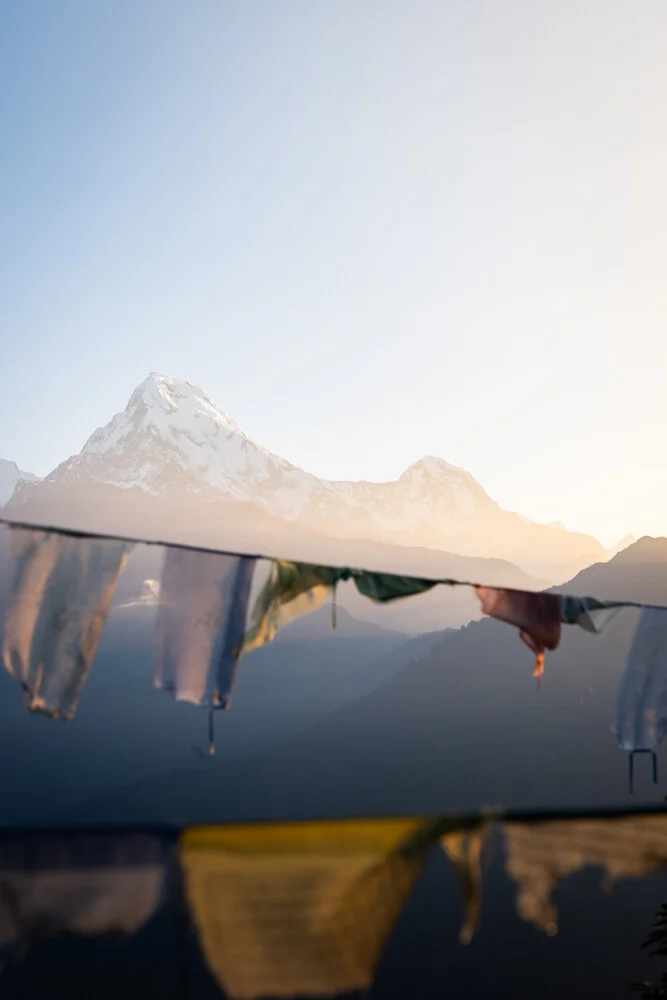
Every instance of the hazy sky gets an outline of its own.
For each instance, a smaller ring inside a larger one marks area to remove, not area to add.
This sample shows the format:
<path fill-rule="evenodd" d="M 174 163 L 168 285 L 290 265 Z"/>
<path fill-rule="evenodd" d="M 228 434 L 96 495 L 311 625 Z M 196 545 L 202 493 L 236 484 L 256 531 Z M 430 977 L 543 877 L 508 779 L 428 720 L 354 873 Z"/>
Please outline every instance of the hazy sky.
<path fill-rule="evenodd" d="M 626 532 L 667 534 L 667 2 L 663 0 L 501 0 L 235 0 L 6 0 L 0 6 L 0 329 L 1 333 L 0 454 L 41 475 L 81 446 L 91 431 L 123 408 L 133 388 L 152 370 L 198 382 L 260 442 L 319 475 L 341 478 L 392 479 L 422 454 L 436 454 L 471 471 L 496 500 L 531 517 L 591 531 L 609 543 Z"/>

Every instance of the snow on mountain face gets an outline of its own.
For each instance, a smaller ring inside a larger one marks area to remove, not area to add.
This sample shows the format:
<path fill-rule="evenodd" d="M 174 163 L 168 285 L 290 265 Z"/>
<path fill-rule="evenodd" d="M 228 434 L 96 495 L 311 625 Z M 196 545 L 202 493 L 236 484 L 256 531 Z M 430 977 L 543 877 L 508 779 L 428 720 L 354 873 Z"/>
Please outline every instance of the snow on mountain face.
<path fill-rule="evenodd" d="M 152 374 L 133 393 L 125 410 L 91 435 L 80 453 L 64 462 L 48 477 L 48 481 L 69 485 L 88 480 L 103 482 L 125 488 L 136 486 L 156 495 L 173 489 L 193 494 L 206 495 L 223 493 L 236 500 L 253 501 L 264 500 L 262 505 L 283 513 L 297 509 L 306 499 L 309 491 L 319 486 L 319 481 L 253 442 L 233 420 L 213 403 L 201 388 L 190 383 Z"/>
<path fill-rule="evenodd" d="M 539 525 L 499 507 L 468 472 L 430 455 L 410 466 L 396 481 L 384 483 L 326 481 L 302 470 L 257 444 L 196 385 L 152 373 L 133 393 L 125 410 L 92 434 L 79 454 L 65 461 L 47 479 L 47 483 L 70 487 L 100 482 L 123 488 L 140 487 L 142 491 L 157 495 L 171 493 L 248 502 L 272 515 L 336 537 L 354 537 L 446 548 L 463 554 L 497 556 L 524 562 L 534 550 L 551 553 L 549 559 L 561 564 L 573 559 L 579 566 L 604 557 L 604 550 L 594 539 L 558 528 Z"/>
<path fill-rule="evenodd" d="M 399 530 L 413 541 L 419 541 L 421 535 L 444 529 L 448 532 L 454 532 L 486 510 L 496 509 L 496 505 L 472 476 L 465 471 L 440 459 L 428 456 L 409 467 L 396 481 L 383 483 L 355 482 L 330 482 L 326 494 L 312 497 L 301 513 L 301 518 L 314 524 L 317 518 L 340 519 L 345 523 L 363 516 L 367 531 L 388 536 Z"/>
<path fill-rule="evenodd" d="M 397 482 L 382 483 L 324 481 L 296 467 L 252 441 L 232 418 L 217 407 L 199 386 L 153 374 L 134 391 L 125 410 L 91 435 L 81 452 L 58 467 L 47 480 L 64 485 L 93 480 L 125 488 L 136 486 L 156 495 L 172 489 L 199 495 L 224 494 L 232 499 L 257 503 L 271 514 L 311 523 L 341 521 L 352 531 L 351 521 L 364 521 L 368 530 L 396 529 L 408 520 L 415 525 L 432 524 L 434 517 L 446 517 L 450 527 L 470 518 L 481 505 L 496 506 L 470 474 L 435 457 L 426 457 L 407 469 Z"/>
<path fill-rule="evenodd" d="M 20 470 L 15 462 L 0 459 L 0 506 L 6 504 L 11 497 L 18 483 L 22 481 L 27 482 L 34 482 L 38 481 L 38 477 L 31 473 Z"/>

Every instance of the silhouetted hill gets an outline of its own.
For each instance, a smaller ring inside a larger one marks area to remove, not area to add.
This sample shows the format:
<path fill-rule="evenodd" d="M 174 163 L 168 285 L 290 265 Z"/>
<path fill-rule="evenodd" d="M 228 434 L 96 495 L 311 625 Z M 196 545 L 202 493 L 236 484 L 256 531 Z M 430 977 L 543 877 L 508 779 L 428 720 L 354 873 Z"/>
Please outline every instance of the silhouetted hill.
<path fill-rule="evenodd" d="M 655 595 L 665 594 L 665 567 L 667 563 L 667 538 L 644 536 L 632 545 L 620 552 L 607 563 L 597 563 L 581 571 L 566 587 L 555 587 L 554 590 L 563 590 L 580 595 L 590 594 L 602 599 L 612 600 L 628 598 L 639 601 L 661 603 L 662 599 Z"/>
<path fill-rule="evenodd" d="M 541 694 L 531 676 L 532 658 L 512 627 L 486 619 L 445 636 L 370 693 L 341 707 L 315 725 L 243 765 L 229 763 L 213 784 L 205 774 L 174 773 L 125 791 L 97 808 L 102 819 L 112 807 L 137 818 L 157 817 L 172 809 L 202 820 L 244 817 L 338 815 L 432 811 L 500 803 L 517 807 L 608 804 L 628 801 L 626 760 L 610 731 L 613 700 L 639 612 L 626 608 L 599 637 L 573 626 L 565 628 L 560 650 L 548 656 Z M 567 590 L 667 603 L 667 539 L 643 539 L 608 563 L 590 568 L 572 581 Z M 661 794 L 641 781 L 641 766 L 636 798 Z"/>
<path fill-rule="evenodd" d="M 0 745 L 12 761 L 0 784 L 0 816 L 3 823 L 59 821 L 77 801 L 175 769 L 192 767 L 195 773 L 203 768 L 211 781 L 230 760 L 254 754 L 323 718 L 336 706 L 363 695 L 404 665 L 395 654 L 408 637 L 349 619 L 344 611 L 340 614 L 341 630 L 332 631 L 325 615 L 314 615 L 322 634 L 295 636 L 288 627 L 276 642 L 246 656 L 241 663 L 231 709 L 216 715 L 218 756 L 214 761 L 200 759 L 207 749 L 207 712 L 187 704 L 177 704 L 167 692 L 155 690 L 153 683 L 155 606 L 133 605 L 112 609 L 74 719 L 65 724 L 27 713 L 19 685 L 4 669 L 0 669 Z"/>
<path fill-rule="evenodd" d="M 341 638 L 376 638 L 395 639 L 402 642 L 405 638 L 405 633 L 385 628 L 370 622 L 355 618 L 343 607 L 336 603 L 334 628 L 332 606 L 328 604 L 307 615 L 297 619 L 277 633 L 274 644 L 282 644 L 311 640 L 326 641 Z"/>

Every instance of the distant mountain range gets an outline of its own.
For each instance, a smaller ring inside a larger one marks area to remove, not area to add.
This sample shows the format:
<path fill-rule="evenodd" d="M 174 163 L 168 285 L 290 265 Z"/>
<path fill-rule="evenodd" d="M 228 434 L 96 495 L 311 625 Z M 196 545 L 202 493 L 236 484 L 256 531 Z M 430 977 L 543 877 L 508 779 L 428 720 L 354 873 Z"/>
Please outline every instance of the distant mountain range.
<path fill-rule="evenodd" d="M 212 773 L 183 766 L 166 774 L 126 786 L 84 805 L 101 824 L 118 815 L 147 823 L 185 815 L 192 822 L 217 822 L 221 820 L 354 815 L 386 815 L 476 808 L 484 802 L 519 808 L 601 807 L 664 800 L 664 788 L 651 785 L 649 768 L 638 762 L 635 799 L 628 798 L 627 761 L 611 731 L 613 703 L 639 612 L 624 608 L 599 637 L 574 626 L 564 627 L 560 649 L 548 655 L 540 693 L 531 675 L 532 658 L 514 628 L 488 618 L 459 629 L 415 638 L 382 655 L 383 679 L 362 695 L 346 699 L 329 713 L 280 742 L 246 760 L 215 760 Z M 667 539 L 643 539 L 607 563 L 584 570 L 564 588 L 567 592 L 667 604 Z M 234 725 L 252 729 L 252 695 L 250 683 L 247 705 L 239 698 L 230 712 L 249 713 Z M 327 644 L 312 645 L 312 670 L 316 673 L 329 667 L 318 660 Z M 285 680 L 291 676 L 288 656 L 283 666 Z"/>
<path fill-rule="evenodd" d="M 109 525 L 147 525 L 191 538 L 193 532 L 207 532 L 218 543 L 222 534 L 231 542 L 245 535 L 258 539 L 283 539 L 291 552 L 293 539 L 323 536 L 343 543 L 358 540 L 442 550 L 462 555 L 508 559 L 533 575 L 553 581 L 566 579 L 582 567 L 609 557 L 602 545 L 589 535 L 568 531 L 561 525 L 541 525 L 501 508 L 469 473 L 438 458 L 425 457 L 408 468 L 396 481 L 385 483 L 328 481 L 312 475 L 257 444 L 197 386 L 153 373 L 133 392 L 125 409 L 91 435 L 80 452 L 63 462 L 42 481 L 16 471 L 13 496 L 4 500 L 14 517 L 42 518 Z"/>

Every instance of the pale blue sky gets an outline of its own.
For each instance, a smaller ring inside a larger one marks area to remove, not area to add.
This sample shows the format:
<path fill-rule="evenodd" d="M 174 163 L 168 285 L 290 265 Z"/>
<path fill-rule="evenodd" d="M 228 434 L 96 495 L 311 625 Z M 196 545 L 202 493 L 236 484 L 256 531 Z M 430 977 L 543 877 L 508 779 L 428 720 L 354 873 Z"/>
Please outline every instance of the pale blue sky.
<path fill-rule="evenodd" d="M 124 406 L 134 386 L 153 370 L 199 383 L 260 442 L 317 474 L 340 478 L 393 478 L 424 453 L 436 454 L 471 471 L 499 502 L 540 520 L 558 519 L 611 541 L 627 531 L 667 534 L 667 273 L 667 3 L 663 0 L 552 0 L 399 0 L 6 0 L 0 6 L 0 325 L 3 361 L 0 401 L 0 454 L 41 475 L 79 448 L 92 430 Z"/>

